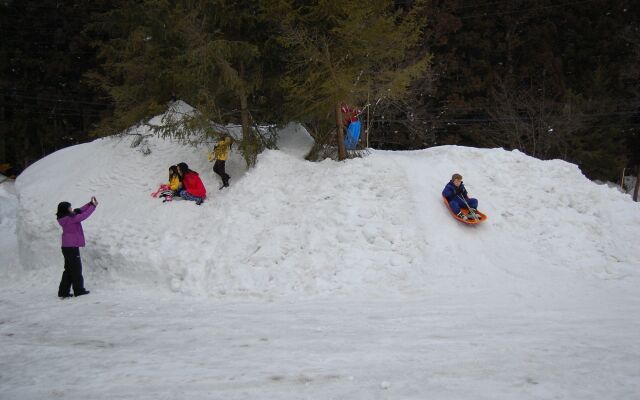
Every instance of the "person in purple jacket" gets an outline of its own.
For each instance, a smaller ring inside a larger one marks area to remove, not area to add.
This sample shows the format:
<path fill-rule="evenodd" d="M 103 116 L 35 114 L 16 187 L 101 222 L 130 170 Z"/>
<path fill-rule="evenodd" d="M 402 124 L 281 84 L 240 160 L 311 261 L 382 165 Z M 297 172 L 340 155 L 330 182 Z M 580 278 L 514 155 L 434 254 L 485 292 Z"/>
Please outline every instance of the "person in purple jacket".
<path fill-rule="evenodd" d="M 62 202 L 58 204 L 57 217 L 58 222 L 63 229 L 62 236 L 62 251 L 64 258 L 64 270 L 61 281 L 59 286 L 58 295 L 61 299 L 72 297 L 69 290 L 72 286 L 75 297 L 91 293 L 84 288 L 84 280 L 82 274 L 82 268 L 79 247 L 85 247 L 85 240 L 82 227 L 81 222 L 89 217 L 95 210 L 98 203 L 95 197 L 92 197 L 90 202 L 79 209 L 73 210 L 69 202 Z"/>

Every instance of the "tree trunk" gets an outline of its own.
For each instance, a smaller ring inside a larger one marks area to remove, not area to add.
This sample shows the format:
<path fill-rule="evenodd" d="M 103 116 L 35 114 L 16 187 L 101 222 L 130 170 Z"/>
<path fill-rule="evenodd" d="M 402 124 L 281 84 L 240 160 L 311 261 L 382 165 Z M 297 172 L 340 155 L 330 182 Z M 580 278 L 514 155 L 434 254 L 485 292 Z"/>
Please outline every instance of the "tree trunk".
<path fill-rule="evenodd" d="M 370 94 L 368 91 L 367 98 L 367 120 L 365 134 L 366 142 L 366 146 L 367 150 L 370 146 L 369 144 L 370 124 Z"/>
<path fill-rule="evenodd" d="M 9 122 L 5 112 L 5 106 L 3 101 L 0 105 L 0 120 L 2 123 L 3 128 L 0 129 L 0 163 L 7 162 L 6 151 L 6 146 L 5 129 L 7 129 L 3 127 L 7 127 Z"/>
<path fill-rule="evenodd" d="M 637 168 L 636 180 L 633 198 L 633 200 L 637 202 L 640 188 L 640 165 L 638 165 Z"/>
<path fill-rule="evenodd" d="M 246 93 L 242 90 L 240 94 L 241 116 L 241 120 L 243 136 L 243 139 L 248 140 L 254 139 L 250 127 L 250 120 Z"/>
<path fill-rule="evenodd" d="M 343 120 L 341 106 L 338 102 L 336 105 L 336 129 L 337 133 L 338 153 L 338 157 L 339 161 L 346 160 L 346 151 L 344 143 L 343 124 Z"/>
<path fill-rule="evenodd" d="M 0 129 L 0 162 L 5 162 L 7 161 L 6 152 L 6 146 L 5 131 L 4 129 Z"/>
<path fill-rule="evenodd" d="M 241 122 L 242 126 L 243 140 L 252 140 L 253 136 L 250 127 L 250 119 L 248 106 L 247 95 L 244 86 L 240 89 L 239 93 L 241 109 Z M 240 60 L 239 71 L 240 78 L 244 83 L 244 63 Z"/>

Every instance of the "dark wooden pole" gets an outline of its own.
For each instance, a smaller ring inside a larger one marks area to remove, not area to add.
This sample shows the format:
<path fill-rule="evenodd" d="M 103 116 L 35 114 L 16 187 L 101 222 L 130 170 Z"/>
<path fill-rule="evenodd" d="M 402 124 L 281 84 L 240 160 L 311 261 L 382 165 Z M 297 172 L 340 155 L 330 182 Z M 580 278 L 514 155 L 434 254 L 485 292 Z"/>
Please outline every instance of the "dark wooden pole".
<path fill-rule="evenodd" d="M 637 202 L 638 200 L 639 191 L 640 187 L 640 165 L 637 166 L 637 170 L 635 186 L 633 197 L 633 200 Z"/>
<path fill-rule="evenodd" d="M 341 161 L 346 159 L 346 151 L 344 143 L 343 125 L 343 121 L 341 106 L 339 103 L 336 106 L 336 129 L 337 133 L 338 153 L 338 159 Z"/>

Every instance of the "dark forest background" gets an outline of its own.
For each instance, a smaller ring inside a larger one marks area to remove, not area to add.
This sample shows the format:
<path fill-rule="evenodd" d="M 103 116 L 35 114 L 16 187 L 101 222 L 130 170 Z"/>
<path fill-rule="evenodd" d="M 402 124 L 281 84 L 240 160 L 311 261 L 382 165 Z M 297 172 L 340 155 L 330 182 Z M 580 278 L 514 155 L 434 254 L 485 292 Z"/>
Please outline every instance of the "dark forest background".
<path fill-rule="evenodd" d="M 339 2 L 329 1 L 114 0 L 22 1 L 0 0 L 0 163 L 11 163 L 18 172 L 55 150 L 99 136 L 113 134 L 162 111 L 170 99 L 183 99 L 217 122 L 282 123 L 295 120 L 306 124 L 318 139 L 332 129 L 334 104 L 343 101 L 365 110 L 361 117 L 369 125 L 369 146 L 382 149 L 416 149 L 445 144 L 517 149 L 541 159 L 560 158 L 575 163 L 592 179 L 619 181 L 623 168 L 638 168 L 640 161 L 640 4 L 636 1 L 611 0 L 501 1 L 480 0 Z"/>

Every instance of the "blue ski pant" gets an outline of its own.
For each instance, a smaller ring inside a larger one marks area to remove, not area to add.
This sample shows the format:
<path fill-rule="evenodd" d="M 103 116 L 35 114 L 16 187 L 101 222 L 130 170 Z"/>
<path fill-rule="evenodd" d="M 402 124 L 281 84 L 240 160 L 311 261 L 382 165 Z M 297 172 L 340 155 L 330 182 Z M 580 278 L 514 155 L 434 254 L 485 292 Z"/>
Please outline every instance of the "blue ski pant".
<path fill-rule="evenodd" d="M 453 200 L 449 201 L 449 205 L 450 205 L 452 211 L 456 214 L 458 214 L 461 210 L 461 208 L 466 208 L 466 204 L 462 200 L 458 198 L 454 198 Z M 478 200 L 473 198 L 471 198 L 467 200 L 467 202 L 471 208 L 477 209 L 478 204 Z"/>
<path fill-rule="evenodd" d="M 179 192 L 179 196 L 186 200 L 193 201 L 201 201 L 204 200 L 200 197 L 194 196 L 189 193 L 185 190 L 182 190 Z"/>

